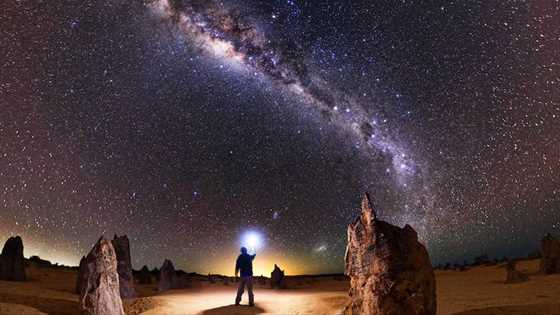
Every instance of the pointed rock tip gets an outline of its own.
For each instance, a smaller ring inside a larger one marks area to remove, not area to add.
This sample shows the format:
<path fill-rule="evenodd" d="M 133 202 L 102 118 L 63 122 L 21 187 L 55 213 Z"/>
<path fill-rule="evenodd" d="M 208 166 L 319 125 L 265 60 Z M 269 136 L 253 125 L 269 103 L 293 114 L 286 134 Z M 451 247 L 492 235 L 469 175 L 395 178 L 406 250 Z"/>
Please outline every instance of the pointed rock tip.
<path fill-rule="evenodd" d="M 377 216 L 377 215 L 372 205 L 369 194 L 365 192 L 361 203 L 362 213 L 363 214 L 367 215 L 371 220 L 375 220 Z"/>

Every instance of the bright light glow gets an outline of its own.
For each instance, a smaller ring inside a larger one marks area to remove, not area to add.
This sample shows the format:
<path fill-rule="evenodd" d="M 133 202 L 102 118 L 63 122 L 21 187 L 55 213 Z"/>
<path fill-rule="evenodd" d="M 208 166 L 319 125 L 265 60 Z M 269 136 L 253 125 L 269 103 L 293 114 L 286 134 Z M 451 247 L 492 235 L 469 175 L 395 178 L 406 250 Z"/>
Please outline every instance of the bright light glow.
<path fill-rule="evenodd" d="M 262 235 L 255 231 L 248 231 L 243 234 L 241 242 L 241 245 L 247 248 L 249 252 L 255 253 L 253 252 L 255 252 L 263 247 L 263 239 Z"/>

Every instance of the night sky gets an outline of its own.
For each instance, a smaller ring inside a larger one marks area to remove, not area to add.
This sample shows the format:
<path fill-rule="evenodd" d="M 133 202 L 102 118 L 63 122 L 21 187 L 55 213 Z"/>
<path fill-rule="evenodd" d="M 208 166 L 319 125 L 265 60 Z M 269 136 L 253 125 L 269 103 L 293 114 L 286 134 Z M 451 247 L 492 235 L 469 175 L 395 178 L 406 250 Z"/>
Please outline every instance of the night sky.
<path fill-rule="evenodd" d="M 130 237 L 134 268 L 160 266 L 166 257 L 186 271 L 232 273 L 243 232 L 257 231 L 265 239 L 256 261 L 256 273 L 268 274 L 276 262 L 290 274 L 342 272 L 347 226 L 358 214 L 362 193 L 369 191 L 380 217 L 397 225 L 412 224 L 428 248 L 434 263 L 462 261 L 486 252 L 492 257 L 525 255 L 535 250 L 544 232 L 560 233 L 560 1 L 355 1 L 253 0 L 53 1 L 9 0 L 0 2 L 0 240 L 16 234 L 23 236 L 26 256 L 34 255 L 75 266 L 100 235 L 126 234 Z"/>

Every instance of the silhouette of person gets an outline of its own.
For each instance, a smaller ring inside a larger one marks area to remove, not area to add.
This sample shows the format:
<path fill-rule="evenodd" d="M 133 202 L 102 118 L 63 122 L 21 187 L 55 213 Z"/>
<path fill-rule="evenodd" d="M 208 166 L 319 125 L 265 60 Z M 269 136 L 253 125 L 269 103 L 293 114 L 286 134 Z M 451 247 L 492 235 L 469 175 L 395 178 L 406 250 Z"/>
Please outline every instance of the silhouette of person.
<path fill-rule="evenodd" d="M 241 301 L 245 286 L 247 287 L 249 299 L 249 306 L 254 306 L 253 281 L 253 272 L 252 263 L 256 255 L 248 255 L 246 247 L 241 247 L 241 253 L 238 257 L 236 262 L 235 273 L 236 278 L 240 272 L 240 279 L 235 304 L 238 305 Z"/>

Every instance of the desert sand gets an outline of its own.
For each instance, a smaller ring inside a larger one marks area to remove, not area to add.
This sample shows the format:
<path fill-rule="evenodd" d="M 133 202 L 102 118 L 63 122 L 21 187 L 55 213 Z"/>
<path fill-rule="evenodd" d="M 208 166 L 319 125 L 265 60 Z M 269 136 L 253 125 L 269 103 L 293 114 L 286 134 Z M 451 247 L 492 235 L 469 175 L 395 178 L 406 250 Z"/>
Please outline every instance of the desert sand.
<path fill-rule="evenodd" d="M 232 305 L 235 294 L 235 284 L 211 283 L 204 281 L 193 283 L 193 287 L 185 290 L 173 290 L 158 295 L 156 285 L 135 285 L 141 297 L 125 300 L 126 314 L 165 315 L 187 314 L 198 315 L 230 315 L 275 314 L 282 315 L 339 314 L 347 301 L 348 282 L 337 277 L 309 277 L 290 281 L 288 290 L 272 290 L 258 285 L 255 291 L 257 307 L 239 306 Z M 525 315 L 560 315 L 560 275 L 543 276 L 537 273 L 539 260 L 523 261 L 518 264 L 518 269 L 531 275 L 530 281 L 517 284 L 505 284 L 505 265 L 474 267 L 464 271 L 436 271 L 439 315 L 496 315 L 500 314 Z M 20 314 L 25 315 L 48 314 L 78 314 L 78 296 L 73 293 L 77 271 L 68 269 L 54 268 L 29 267 L 27 271 L 30 281 L 21 283 L 0 281 L 0 314 Z"/>

